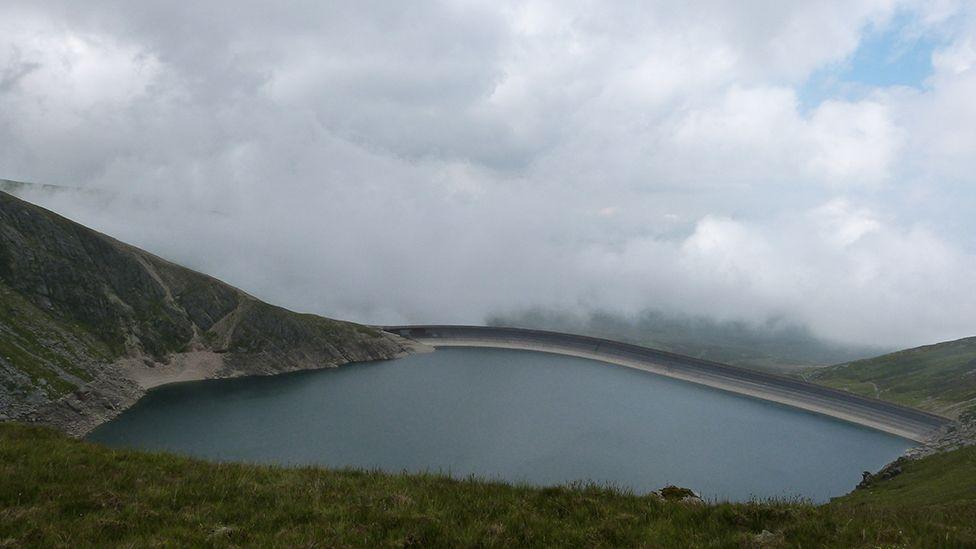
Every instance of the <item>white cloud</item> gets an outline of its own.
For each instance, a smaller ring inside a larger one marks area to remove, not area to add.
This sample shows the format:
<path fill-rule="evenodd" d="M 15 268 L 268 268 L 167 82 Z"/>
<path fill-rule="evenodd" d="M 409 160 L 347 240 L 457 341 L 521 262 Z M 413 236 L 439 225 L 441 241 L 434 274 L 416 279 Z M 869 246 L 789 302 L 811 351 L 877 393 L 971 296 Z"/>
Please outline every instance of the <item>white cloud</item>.
<path fill-rule="evenodd" d="M 810 160 L 810 166 L 822 179 L 830 184 L 882 184 L 888 180 L 903 146 L 905 130 L 896 126 L 885 105 L 872 101 L 853 103 L 834 101 L 827 101 L 818 107 L 812 116 L 810 128 L 815 145 Z"/>
<path fill-rule="evenodd" d="M 976 76 L 972 70 L 976 20 L 969 5 L 871 0 L 849 2 L 514 2 L 310 3 L 212 2 L 203 10 L 188 1 L 5 2 L 0 13 L 0 177 L 105 188 L 115 197 L 36 198 L 105 231 L 214 274 L 283 305 L 367 321 L 479 321 L 492 311 L 541 306 L 635 309 L 660 307 L 728 318 L 790 317 L 834 338 L 897 344 L 964 335 L 975 321 L 973 175 L 976 171 Z M 813 72 L 848 60 L 867 30 L 906 12 L 944 45 L 933 54 L 933 74 L 921 89 L 871 88 L 857 98 L 833 97 L 806 111 L 797 93 Z"/>
<path fill-rule="evenodd" d="M 847 200 L 836 199 L 817 208 L 811 212 L 811 220 L 814 226 L 818 228 L 821 239 L 826 243 L 842 249 L 854 244 L 867 235 L 878 232 L 882 227 L 880 222 L 873 213 L 867 210 L 855 208 Z"/>
<path fill-rule="evenodd" d="M 934 53 L 932 61 L 935 68 L 940 71 L 945 71 L 957 75 L 959 75 L 972 69 L 976 63 L 976 48 L 971 37 L 967 37 L 944 49 Z"/>

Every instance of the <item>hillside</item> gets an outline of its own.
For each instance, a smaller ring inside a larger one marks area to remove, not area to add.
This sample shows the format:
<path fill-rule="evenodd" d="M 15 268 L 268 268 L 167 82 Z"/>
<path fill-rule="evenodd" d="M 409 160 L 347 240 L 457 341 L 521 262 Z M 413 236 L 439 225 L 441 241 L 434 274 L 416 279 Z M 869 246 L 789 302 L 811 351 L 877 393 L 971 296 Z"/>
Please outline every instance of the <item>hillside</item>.
<path fill-rule="evenodd" d="M 179 266 L 85 227 L 0 191 L 0 418 L 46 422 L 78 436 L 132 404 L 149 388 L 166 382 L 280 372 L 331 366 L 356 361 L 391 358 L 407 351 L 404 340 L 363 326 L 289 311 L 263 302 L 213 278 Z"/>
<path fill-rule="evenodd" d="M 385 473 L 213 463 L 165 454 L 113 450 L 65 437 L 51 430 L 0 423 L 0 544 L 12 546 L 145 546 L 174 544 L 184 546 L 468 546 L 609 547 L 632 546 L 691 547 L 801 546 L 806 547 L 958 546 L 976 544 L 976 447 L 906 463 L 903 474 L 822 506 L 776 501 L 741 504 L 708 504 L 667 501 L 653 494 L 642 496 L 595 486 L 536 488 L 472 480 L 458 481 L 436 475 L 393 475 Z"/>
<path fill-rule="evenodd" d="M 853 392 L 919 408 L 955 418 L 967 409 L 976 408 L 976 336 L 957 340 L 905 350 L 869 359 L 850 362 L 809 372 L 805 377 L 810 381 Z"/>

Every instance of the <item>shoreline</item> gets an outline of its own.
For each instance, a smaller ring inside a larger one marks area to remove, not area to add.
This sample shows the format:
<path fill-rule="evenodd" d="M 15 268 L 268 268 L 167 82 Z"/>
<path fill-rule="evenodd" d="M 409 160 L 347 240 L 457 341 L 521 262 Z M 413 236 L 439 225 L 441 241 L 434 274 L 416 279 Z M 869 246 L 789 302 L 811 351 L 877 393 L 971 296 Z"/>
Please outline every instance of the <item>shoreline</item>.
<path fill-rule="evenodd" d="M 170 384 L 210 380 L 275 375 L 340 367 L 350 364 L 400 358 L 413 354 L 432 352 L 433 348 L 412 340 L 401 338 L 389 333 L 384 335 L 398 346 L 398 352 L 386 354 L 367 354 L 361 357 L 341 357 L 328 361 L 293 361 L 289 363 L 262 364 L 252 368 L 233 367 L 225 361 L 225 354 L 205 349 L 170 355 L 167 362 L 147 361 L 145 356 L 129 356 L 103 366 L 100 375 L 77 390 L 21 416 L 13 420 L 51 426 L 75 438 L 82 438 L 99 426 L 113 419 L 135 404 L 150 390 Z"/>

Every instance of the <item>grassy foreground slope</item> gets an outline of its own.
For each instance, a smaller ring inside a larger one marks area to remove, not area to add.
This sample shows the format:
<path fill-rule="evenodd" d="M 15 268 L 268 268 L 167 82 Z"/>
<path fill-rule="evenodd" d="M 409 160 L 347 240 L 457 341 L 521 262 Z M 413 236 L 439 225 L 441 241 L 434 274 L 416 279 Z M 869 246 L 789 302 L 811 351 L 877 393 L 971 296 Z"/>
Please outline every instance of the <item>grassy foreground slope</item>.
<path fill-rule="evenodd" d="M 806 377 L 810 381 L 954 417 L 969 408 L 976 407 L 976 336 L 957 340 L 905 350 L 869 359 L 845 363 L 811 372 Z"/>
<path fill-rule="evenodd" d="M 829 546 L 844 547 L 976 545 L 976 447 L 943 454 L 905 465 L 904 474 L 823 506 L 786 502 L 704 505 L 663 501 L 655 496 L 639 496 L 593 486 L 537 488 L 431 476 L 212 463 L 164 454 L 114 450 L 71 439 L 49 429 L 0 423 L 0 546 L 276 545 L 281 546 L 668 546 Z"/>

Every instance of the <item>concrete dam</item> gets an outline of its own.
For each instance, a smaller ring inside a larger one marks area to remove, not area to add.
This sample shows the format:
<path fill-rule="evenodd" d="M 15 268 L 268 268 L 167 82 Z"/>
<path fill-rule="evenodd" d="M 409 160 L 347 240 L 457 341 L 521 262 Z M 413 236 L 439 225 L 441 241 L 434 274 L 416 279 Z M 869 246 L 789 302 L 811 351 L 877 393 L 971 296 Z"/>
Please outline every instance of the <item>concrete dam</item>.
<path fill-rule="evenodd" d="M 382 330 L 435 347 L 488 347 L 536 351 L 580 357 L 615 364 L 805 410 L 871 428 L 918 442 L 923 442 L 952 420 L 919 410 L 786 377 L 606 339 L 540 330 L 499 327 L 441 325 L 415 325 L 411 326 L 383 326 Z"/>

